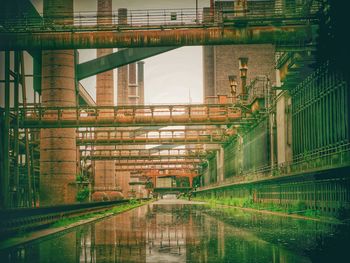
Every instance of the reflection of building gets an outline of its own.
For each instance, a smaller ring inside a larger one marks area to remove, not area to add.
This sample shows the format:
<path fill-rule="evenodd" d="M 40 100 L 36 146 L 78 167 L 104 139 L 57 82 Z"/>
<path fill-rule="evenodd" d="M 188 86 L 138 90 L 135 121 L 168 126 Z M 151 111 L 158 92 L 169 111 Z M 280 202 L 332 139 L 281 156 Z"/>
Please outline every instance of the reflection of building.
<path fill-rule="evenodd" d="M 78 255 L 76 253 L 77 246 L 76 241 L 76 232 L 72 232 L 65 235 L 66 236 L 57 237 L 54 241 L 48 242 L 41 242 L 39 246 L 39 257 L 32 261 L 27 258 L 28 255 L 26 255 L 26 262 L 77 262 Z M 10 261 L 13 262 L 21 262 L 19 261 Z M 61 253 L 62 250 L 65 253 Z M 6 259 L 2 258 L 4 259 L 6 263 Z M 23 263 L 23 258 L 21 260 Z"/>
<path fill-rule="evenodd" d="M 147 262 L 186 262 L 186 249 L 187 237 L 191 233 L 186 232 L 189 221 L 187 216 L 182 217 L 181 214 L 182 209 L 178 206 L 168 205 L 153 205 L 151 209 L 155 212 L 152 217 L 147 222 L 147 245 L 148 243 L 147 252 Z M 180 214 L 176 213 L 180 211 Z"/>
<path fill-rule="evenodd" d="M 130 178 L 129 189 L 129 196 L 133 198 L 147 198 L 149 194 L 148 188 L 147 190 L 145 186 L 147 181 L 147 178 L 143 176 L 141 176 L 141 174 L 137 172 L 133 172 L 135 173 L 131 173 Z"/>
<path fill-rule="evenodd" d="M 77 251 L 80 255 L 80 262 L 182 262 L 186 262 L 187 252 L 187 246 L 199 243 L 193 233 L 194 225 L 192 218 L 190 206 L 158 205 L 147 205 L 106 219 L 89 226 L 77 236 L 80 246 Z"/>
<path fill-rule="evenodd" d="M 144 206 L 114 217 L 108 218 L 93 225 L 88 227 L 88 229 L 80 239 L 80 262 L 146 262 L 146 257 L 145 222 L 141 219 L 145 217 L 147 210 L 147 206 Z"/>
<path fill-rule="evenodd" d="M 279 240 L 288 240 L 288 247 L 293 247 L 293 251 L 305 251 L 305 248 L 315 248 L 320 239 L 339 231 L 339 225 L 322 223 L 309 220 L 300 220 L 245 211 L 238 209 L 221 208 L 211 209 L 205 206 L 164 204 L 149 204 L 112 217 L 76 228 L 67 233 L 33 243 L 13 248 L 4 253 L 0 250 L 0 258 L 10 259 L 14 262 L 35 262 L 83 262 L 87 263 L 98 262 L 307 262 L 304 257 L 294 253 L 282 247 Z M 347 244 L 348 239 L 346 235 L 348 227 L 342 231 L 346 238 L 343 244 Z M 293 229 L 293 231 L 284 231 L 287 229 Z"/>

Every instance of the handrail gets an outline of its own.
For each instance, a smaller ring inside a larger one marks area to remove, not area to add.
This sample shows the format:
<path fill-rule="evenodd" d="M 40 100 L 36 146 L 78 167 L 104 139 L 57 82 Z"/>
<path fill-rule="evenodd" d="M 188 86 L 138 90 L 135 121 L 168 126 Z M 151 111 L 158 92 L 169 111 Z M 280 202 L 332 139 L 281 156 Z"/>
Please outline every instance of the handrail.
<path fill-rule="evenodd" d="M 19 122 L 21 127 L 41 128 L 48 127 L 90 127 L 94 126 L 101 127 L 110 127 L 145 126 L 161 124 L 176 125 L 180 125 L 187 124 L 191 125 L 200 124 L 244 124 L 248 123 L 252 120 L 242 112 L 241 107 L 230 104 L 198 104 L 196 105 L 181 105 L 135 106 L 128 105 L 128 106 L 109 107 L 105 106 L 95 107 L 88 106 L 70 107 L 21 107 L 19 110 Z"/>
<path fill-rule="evenodd" d="M 272 20 L 292 20 L 296 23 L 304 24 L 306 19 L 315 19 L 320 5 L 314 0 L 310 8 L 303 5 L 294 5 L 290 7 L 273 3 L 273 6 L 258 5 L 253 2 L 247 1 L 249 6 L 247 10 L 222 10 L 218 9 L 213 13 L 206 13 L 201 10 L 197 10 L 192 8 L 172 9 L 156 9 L 134 10 L 128 10 L 126 14 L 119 14 L 117 10 L 105 15 L 97 15 L 96 11 L 65 13 L 56 13 L 55 16 L 45 17 L 42 13 L 40 18 L 27 16 L 19 16 L 3 17 L 0 21 L 0 32 L 54 32 L 97 30 L 132 30 L 168 27 L 168 28 L 191 27 L 216 26 L 229 23 L 242 21 L 249 22 L 269 22 Z"/>
<path fill-rule="evenodd" d="M 224 187 L 228 185 L 234 184 L 249 183 L 261 180 L 272 179 L 277 177 L 281 177 L 303 173 L 315 172 L 337 167 L 344 167 L 350 165 L 350 142 L 345 143 L 345 144 L 325 149 L 309 154 L 307 158 L 302 158 L 272 166 L 268 165 L 263 166 L 250 170 L 246 171 L 242 174 L 228 178 L 222 182 L 208 185 L 209 186 L 200 187 L 199 190 L 207 190 L 216 187 Z"/>

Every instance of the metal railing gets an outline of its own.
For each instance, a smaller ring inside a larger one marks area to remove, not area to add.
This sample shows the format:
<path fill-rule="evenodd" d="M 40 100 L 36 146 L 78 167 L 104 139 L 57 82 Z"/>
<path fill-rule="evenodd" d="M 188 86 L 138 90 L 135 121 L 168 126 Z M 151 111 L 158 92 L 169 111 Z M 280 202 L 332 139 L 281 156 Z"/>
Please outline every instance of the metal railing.
<path fill-rule="evenodd" d="M 267 76 L 263 75 L 259 75 L 250 82 L 246 87 L 248 96 L 247 99 L 247 103 L 250 104 L 255 100 L 258 99 L 264 99 L 265 101 L 265 108 L 268 108 L 269 99 L 271 90 L 270 89 L 270 82 Z"/>
<path fill-rule="evenodd" d="M 274 3 L 270 6 L 254 4 L 253 0 L 251 6 L 248 0 L 248 8 L 244 10 L 224 9 L 216 9 L 213 13 L 191 8 L 175 9 L 128 10 L 124 12 L 113 11 L 112 13 L 100 14 L 98 16 L 96 11 L 67 13 L 57 13 L 53 16 L 48 17 L 41 14 L 40 17 L 19 16 L 3 17 L 0 21 L 0 32 L 55 32 L 74 31 L 127 30 L 133 30 L 177 28 L 185 28 L 209 26 L 233 25 L 242 22 L 249 23 L 253 23 L 258 25 L 269 24 L 273 21 L 291 21 L 295 24 L 305 24 L 307 20 L 315 19 L 319 6 L 318 1 L 309 1 L 310 5 L 294 5 L 288 7 Z"/>
<path fill-rule="evenodd" d="M 288 162 L 283 163 L 273 166 L 269 165 L 260 167 L 247 171 L 242 174 L 233 176 L 224 180 L 225 181 L 215 183 L 199 188 L 198 191 L 205 190 L 209 190 L 212 188 L 225 187 L 233 184 L 246 183 L 250 183 L 262 180 L 271 179 L 288 176 L 318 172 L 324 170 L 345 167 L 350 165 L 350 142 L 339 146 L 318 151 L 301 158 Z"/>
<path fill-rule="evenodd" d="M 88 213 L 93 212 L 105 210 L 117 205 L 127 203 L 130 201 L 128 199 L 124 199 L 125 200 L 111 201 L 73 204 L 67 205 L 62 205 L 46 207 L 32 208 L 20 208 L 14 209 L 0 210 L 0 237 L 4 237 L 17 231 L 22 230 L 32 229 L 51 224 L 61 219 Z"/>

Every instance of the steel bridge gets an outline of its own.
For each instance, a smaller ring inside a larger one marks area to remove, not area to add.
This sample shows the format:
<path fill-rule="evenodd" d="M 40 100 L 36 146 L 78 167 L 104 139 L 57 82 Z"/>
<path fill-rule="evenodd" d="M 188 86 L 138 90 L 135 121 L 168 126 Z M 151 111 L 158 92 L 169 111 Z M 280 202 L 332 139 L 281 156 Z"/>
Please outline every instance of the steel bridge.
<path fill-rule="evenodd" d="M 219 10 L 204 12 L 193 9 L 147 10 L 130 10 L 120 9 L 112 13 L 112 17 L 106 17 L 103 24 L 103 15 L 99 17 L 99 25 L 96 21 L 97 15 L 93 12 L 84 12 L 74 13 L 73 18 L 59 13 L 52 17 L 39 16 L 23 17 L 3 16 L 1 21 L 0 36 L 0 50 L 49 49 L 62 49 L 140 47 L 231 44 L 258 43 L 295 43 L 301 41 L 311 40 L 310 25 L 315 24 L 319 7 L 314 0 L 312 5 L 296 5 L 289 8 L 276 4 L 269 6 L 252 6 L 243 12 L 234 10 Z"/>
<path fill-rule="evenodd" d="M 68 128 L 91 127 L 127 127 L 134 126 L 167 125 L 171 126 L 176 125 L 235 125 L 248 124 L 253 119 L 249 117 L 249 113 L 243 112 L 240 106 L 229 104 L 190 104 L 186 105 L 153 105 L 108 107 L 106 106 L 64 107 L 22 107 L 18 109 L 18 128 Z M 11 110 L 15 113 L 15 109 Z"/>

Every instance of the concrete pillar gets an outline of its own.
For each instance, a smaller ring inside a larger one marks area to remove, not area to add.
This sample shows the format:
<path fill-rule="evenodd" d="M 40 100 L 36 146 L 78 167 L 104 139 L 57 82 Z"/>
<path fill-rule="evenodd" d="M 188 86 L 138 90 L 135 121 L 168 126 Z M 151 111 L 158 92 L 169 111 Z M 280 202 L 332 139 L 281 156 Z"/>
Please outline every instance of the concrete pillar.
<path fill-rule="evenodd" d="M 215 85 L 215 71 L 214 56 L 214 52 L 215 46 L 204 46 L 203 49 L 203 87 L 204 85 L 203 95 L 204 99 L 209 96 L 216 96 Z"/>
<path fill-rule="evenodd" d="M 277 137 L 277 163 L 280 165 L 286 162 L 292 161 L 292 131 L 291 112 L 290 108 L 291 100 L 290 96 L 287 91 L 277 91 L 276 108 L 276 115 Z M 276 87 L 280 87 L 281 85 L 279 70 L 277 70 L 276 75 Z"/>
<path fill-rule="evenodd" d="M 212 23 L 213 21 L 213 9 L 209 7 L 204 7 L 203 10 L 203 23 Z"/>
<path fill-rule="evenodd" d="M 128 90 L 128 65 L 118 68 L 118 88 L 117 93 L 118 105 L 124 105 L 128 104 L 128 95 L 129 97 Z M 118 9 L 118 26 L 122 26 L 127 24 L 127 9 L 123 8 L 119 8 L 121 9 Z"/>
<path fill-rule="evenodd" d="M 130 64 L 129 65 L 129 74 L 128 93 L 128 104 L 133 105 L 137 105 L 138 103 L 138 89 L 136 79 L 136 63 L 132 63 Z"/>
<path fill-rule="evenodd" d="M 217 163 L 217 182 L 222 182 L 224 179 L 224 151 L 222 147 L 221 146 L 219 151 L 217 151 L 217 159 L 216 157 Z"/>
<path fill-rule="evenodd" d="M 118 106 L 125 105 L 129 104 L 129 65 L 117 68 L 118 73 L 117 102 Z M 123 193 L 124 197 L 128 197 L 129 191 L 130 172 L 122 171 L 116 171 L 115 175 L 116 177 L 116 183 L 121 192 Z M 118 11 L 118 25 L 122 26 L 127 24 L 127 9 L 121 7 Z M 122 149 L 123 147 L 121 146 L 117 149 Z M 122 127 L 118 129 L 123 129 Z"/>
<path fill-rule="evenodd" d="M 119 68 L 118 69 L 118 89 L 117 91 L 118 105 L 127 105 L 128 91 L 128 77 L 127 79 L 128 73 L 128 66 L 124 66 Z"/>
<path fill-rule="evenodd" d="M 137 76 L 138 92 L 139 100 L 138 104 L 140 105 L 144 105 L 144 66 L 145 62 L 141 61 L 140 61 L 138 62 L 137 63 Z"/>
<path fill-rule="evenodd" d="M 54 205 L 75 202 L 76 188 L 75 184 L 76 170 L 76 134 L 74 128 L 69 128 L 59 129 L 41 129 L 40 159 L 40 205 Z M 76 106 L 75 76 L 74 55 L 74 50 L 51 50 L 42 52 L 42 105 L 51 107 L 60 106 Z M 44 17 L 49 17 L 57 23 L 62 23 L 69 24 L 73 23 L 72 15 L 73 9 L 73 0 L 45 0 L 43 5 Z M 60 13 L 64 13 L 66 18 L 62 19 L 58 17 Z"/>
<path fill-rule="evenodd" d="M 234 16 L 244 16 L 246 15 L 247 7 L 247 0 L 235 0 L 234 3 Z"/>
<path fill-rule="evenodd" d="M 95 162 L 94 192 L 91 198 L 95 201 L 122 199 L 121 193 L 117 192 L 115 173 L 115 160 L 99 160 Z M 114 85 L 113 70 L 112 70 L 98 74 L 96 80 L 96 102 L 97 106 L 114 106 Z M 112 0 L 98 0 L 97 15 L 97 24 L 112 24 Z M 113 48 L 109 48 L 105 49 L 97 49 L 97 57 L 104 56 L 113 53 Z M 106 155 L 110 153 L 107 151 L 114 148 L 113 146 L 100 146 L 95 148 L 98 150 L 108 150 L 101 153 L 101 155 Z M 97 133 L 97 137 L 108 137 L 107 133 L 98 132 L 99 129 L 96 129 Z M 113 116 L 113 111 L 111 112 L 104 112 L 103 114 L 108 116 L 109 115 Z"/>

